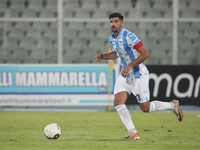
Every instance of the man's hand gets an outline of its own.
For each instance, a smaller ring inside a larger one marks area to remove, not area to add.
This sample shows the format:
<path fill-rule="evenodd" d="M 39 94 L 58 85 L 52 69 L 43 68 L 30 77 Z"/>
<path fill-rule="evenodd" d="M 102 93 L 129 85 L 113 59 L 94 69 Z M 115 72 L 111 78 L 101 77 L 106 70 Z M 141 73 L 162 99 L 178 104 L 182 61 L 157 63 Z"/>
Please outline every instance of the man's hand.
<path fill-rule="evenodd" d="M 131 71 L 132 67 L 133 66 L 127 65 L 122 71 L 122 75 L 125 79 L 127 77 L 129 72 Z"/>
<path fill-rule="evenodd" d="M 95 56 L 96 61 L 98 62 L 102 60 L 103 58 L 103 54 L 101 53 L 97 54 Z"/>
<path fill-rule="evenodd" d="M 95 58 L 97 62 L 101 61 L 102 59 L 107 60 L 112 59 L 116 59 L 118 57 L 116 53 L 116 52 L 113 51 L 109 53 L 103 53 L 105 54 L 100 53 L 95 55 Z"/>

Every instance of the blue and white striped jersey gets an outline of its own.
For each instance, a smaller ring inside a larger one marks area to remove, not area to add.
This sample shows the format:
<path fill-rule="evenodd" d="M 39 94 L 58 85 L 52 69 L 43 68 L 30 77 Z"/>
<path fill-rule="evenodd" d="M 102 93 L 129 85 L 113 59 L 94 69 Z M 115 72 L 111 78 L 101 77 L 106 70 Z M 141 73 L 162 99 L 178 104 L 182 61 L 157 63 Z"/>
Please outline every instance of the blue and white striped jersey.
<path fill-rule="evenodd" d="M 114 35 L 113 32 L 109 39 L 110 42 L 112 46 L 112 50 L 115 51 L 120 59 L 120 70 L 121 68 L 120 75 L 122 71 L 130 62 L 131 62 L 135 60 L 140 54 L 137 50 L 139 48 L 143 45 L 142 43 L 135 34 L 126 29 L 122 28 L 117 38 L 116 39 L 112 36 Z M 143 75 L 149 73 L 147 68 L 146 67 L 142 62 L 140 65 L 133 67 L 133 68 L 129 73 L 128 77 L 131 76 L 131 78 L 141 78 L 139 77 Z"/>

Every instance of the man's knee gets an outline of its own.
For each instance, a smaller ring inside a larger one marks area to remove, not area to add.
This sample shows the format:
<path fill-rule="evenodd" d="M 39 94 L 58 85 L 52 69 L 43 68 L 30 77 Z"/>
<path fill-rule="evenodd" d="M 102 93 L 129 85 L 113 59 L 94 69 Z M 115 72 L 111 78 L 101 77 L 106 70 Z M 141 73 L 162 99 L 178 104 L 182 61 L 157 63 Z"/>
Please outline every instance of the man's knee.
<path fill-rule="evenodd" d="M 119 105 L 125 104 L 126 101 L 128 97 L 128 93 L 126 92 L 121 92 L 116 94 L 115 95 L 114 102 L 113 103 L 115 107 Z"/>
<path fill-rule="evenodd" d="M 116 96 L 115 97 L 113 104 L 115 107 L 119 105 L 123 104 L 123 102 L 121 98 L 122 97 Z"/>
<path fill-rule="evenodd" d="M 150 110 L 150 102 L 148 101 L 149 102 L 141 103 L 139 105 L 141 110 L 144 112 L 148 113 Z"/>
<path fill-rule="evenodd" d="M 115 107 L 119 105 L 124 104 L 122 102 L 114 100 L 113 104 L 114 106 Z"/>
<path fill-rule="evenodd" d="M 146 113 L 150 112 L 149 111 L 149 108 L 145 107 L 146 108 L 141 108 L 142 111 Z"/>

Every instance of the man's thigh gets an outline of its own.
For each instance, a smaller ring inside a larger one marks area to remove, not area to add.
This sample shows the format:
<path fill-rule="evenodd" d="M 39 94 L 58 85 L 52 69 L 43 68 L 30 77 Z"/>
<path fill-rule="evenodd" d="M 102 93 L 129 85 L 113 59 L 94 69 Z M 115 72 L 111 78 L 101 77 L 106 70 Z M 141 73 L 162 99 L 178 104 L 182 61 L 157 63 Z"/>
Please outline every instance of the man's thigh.
<path fill-rule="evenodd" d="M 139 103 L 143 103 L 149 101 L 150 97 L 149 88 L 149 77 L 150 76 L 146 75 L 145 76 L 139 79 L 136 79 L 136 81 L 134 85 L 132 85 L 131 90 L 131 92 L 135 95 L 137 100 Z"/>

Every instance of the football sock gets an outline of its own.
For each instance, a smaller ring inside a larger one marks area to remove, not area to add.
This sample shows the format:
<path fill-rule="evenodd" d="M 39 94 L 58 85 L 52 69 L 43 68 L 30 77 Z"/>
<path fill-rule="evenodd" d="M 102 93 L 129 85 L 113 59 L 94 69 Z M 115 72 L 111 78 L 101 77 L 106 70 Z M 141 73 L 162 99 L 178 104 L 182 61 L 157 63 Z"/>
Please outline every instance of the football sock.
<path fill-rule="evenodd" d="M 159 111 L 168 110 L 172 110 L 174 108 L 174 104 L 170 102 L 163 102 L 157 101 L 154 101 L 150 102 L 150 108 L 149 112 Z"/>
<path fill-rule="evenodd" d="M 129 133 L 133 133 L 136 134 L 137 132 L 131 118 L 129 111 L 126 106 L 125 104 L 121 104 L 123 105 L 119 105 L 114 108 L 117 110 L 120 117 L 122 121 L 126 127 Z"/>

